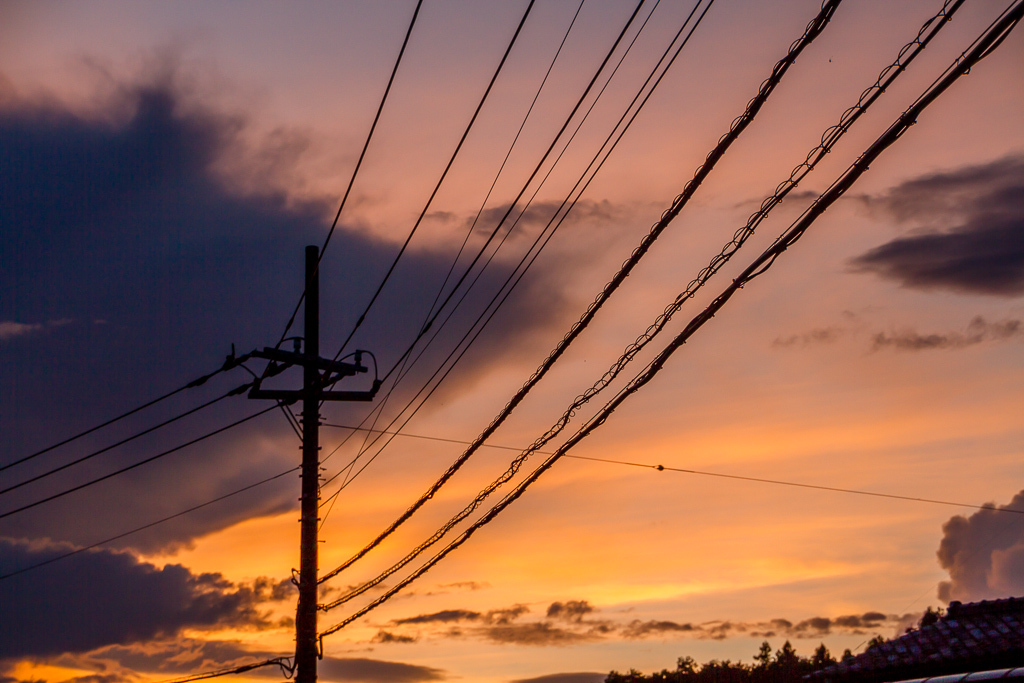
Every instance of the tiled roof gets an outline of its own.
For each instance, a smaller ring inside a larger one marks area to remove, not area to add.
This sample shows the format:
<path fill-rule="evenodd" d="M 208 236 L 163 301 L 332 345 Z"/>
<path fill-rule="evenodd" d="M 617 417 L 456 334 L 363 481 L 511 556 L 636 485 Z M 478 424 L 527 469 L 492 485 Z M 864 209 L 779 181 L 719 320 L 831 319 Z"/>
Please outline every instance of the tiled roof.
<path fill-rule="evenodd" d="M 812 681 L 896 681 L 909 678 L 1024 665 L 1024 597 L 963 604 L 952 601 L 946 614 L 935 623 L 873 647 L 861 655 L 822 670 L 809 677 Z"/>

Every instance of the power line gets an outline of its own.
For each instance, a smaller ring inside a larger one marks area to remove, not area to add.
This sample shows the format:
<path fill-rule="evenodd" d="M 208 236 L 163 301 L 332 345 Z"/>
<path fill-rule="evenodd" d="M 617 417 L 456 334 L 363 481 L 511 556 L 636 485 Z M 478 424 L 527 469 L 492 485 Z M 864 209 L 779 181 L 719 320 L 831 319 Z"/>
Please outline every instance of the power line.
<path fill-rule="evenodd" d="M 390 526 L 344 564 L 324 575 L 321 581 L 336 575 L 370 551 L 406 521 L 440 489 L 494 432 L 540 380 L 594 316 L 599 307 L 615 291 L 660 233 L 679 212 L 728 147 L 750 122 L 801 51 L 821 33 L 841 0 L 826 0 L 818 14 L 808 25 L 803 36 L 792 44 L 786 56 L 776 64 L 771 77 L 763 83 L 757 96 L 748 104 L 744 114 L 734 121 L 729 132 L 722 139 L 677 199 L 673 202 L 673 206 L 655 226 L 617 275 L 587 311 L 583 317 L 489 426 L 440 478 Z"/>
<path fill-rule="evenodd" d="M 335 361 L 340 355 L 361 325 L 392 274 L 430 207 L 470 132 L 510 54 L 536 1 L 530 0 L 526 9 L 489 83 L 446 166 L 406 239 L 385 275 L 360 316 L 336 354 Z"/>
<path fill-rule="evenodd" d="M 566 442 L 499 502 L 428 561 L 372 602 L 349 617 L 321 633 L 321 638 L 335 632 L 380 605 L 422 575 L 448 554 L 461 545 L 514 501 L 564 454 L 603 424 L 619 405 L 650 382 L 663 368 L 668 359 L 701 327 L 717 313 L 738 289 L 769 269 L 783 252 L 795 243 L 821 214 L 850 188 L 876 158 L 902 136 L 926 108 L 957 80 L 1001 44 L 1024 15 L 1024 2 L 1020 2 L 973 44 L 973 48 L 956 60 L 953 66 L 887 129 L 840 178 L 829 187 L 776 242 L 751 263 L 714 301 L 692 320 L 654 360 Z"/>
<path fill-rule="evenodd" d="M 184 385 L 104 422 L 49 446 L 9 463 L 0 466 L 1 471 L 25 462 L 92 433 L 141 411 L 188 389 L 204 384 L 213 377 L 240 365 L 251 357 L 250 353 L 236 358 L 232 351 L 232 355 L 228 356 L 221 368 L 193 380 Z"/>
<path fill-rule="evenodd" d="M 26 485 L 50 476 L 134 440 L 211 406 L 226 398 L 240 394 L 250 388 L 253 384 L 249 383 L 241 386 L 189 410 L 161 422 L 140 432 L 138 432 L 119 441 L 83 456 L 12 485 L 0 490 L 0 495 L 5 494 Z"/>
<path fill-rule="evenodd" d="M 511 232 L 516 226 L 535 197 L 540 188 L 546 181 L 554 167 L 561 159 L 566 150 L 584 123 L 596 104 L 597 100 L 600 99 L 612 77 L 614 76 L 622 62 L 631 49 L 640 33 L 647 24 L 654 11 L 660 3 L 660 0 L 657 1 L 652 10 L 620 58 L 618 63 L 606 82 L 599 92 L 591 106 L 581 119 L 576 129 L 570 137 L 565 146 L 549 169 L 547 174 L 538 186 L 530 200 L 509 229 L 502 238 L 495 250 L 491 254 L 483 266 L 476 274 L 466 289 L 464 289 L 460 298 L 448 312 L 445 318 L 439 326 L 433 328 L 433 334 L 424 346 L 420 350 L 417 356 L 412 361 L 408 369 L 406 369 L 406 363 L 410 357 L 408 353 L 404 354 L 400 362 L 402 370 L 400 370 L 397 379 L 385 396 L 384 400 L 377 410 L 382 411 L 383 405 L 397 388 L 397 386 L 408 373 L 413 365 L 417 363 L 429 347 L 437 338 L 441 331 L 452 318 L 455 312 L 461 305 L 471 290 L 476 284 L 483 273 L 490 264 L 497 252 L 504 244 Z M 511 290 L 508 291 L 498 304 L 491 312 L 488 317 L 486 312 L 492 308 L 497 300 L 501 297 L 501 293 L 509 283 L 515 275 L 515 272 L 519 270 L 524 262 L 528 257 L 530 253 L 536 246 L 538 242 L 543 236 L 543 231 L 535 240 L 532 246 L 527 251 L 523 258 L 506 280 L 502 286 L 487 305 L 474 323 L 470 327 L 448 355 L 441 363 L 428 380 L 424 384 L 421 388 L 409 401 L 389 424 L 388 427 L 392 427 L 413 404 L 438 376 L 443 369 L 444 373 L 434 386 L 420 402 L 418 406 L 409 414 L 402 426 L 408 423 L 432 395 L 433 393 L 447 377 L 471 346 L 487 324 L 492 319 L 496 312 L 501 306 L 511 293 Z M 350 478 L 346 477 L 339 491 L 345 487 L 353 479 L 357 476 L 385 450 L 390 443 L 390 438 L 377 451 L 364 466 Z M 357 460 L 371 447 L 380 439 L 375 439 L 371 442 L 367 442 L 354 460 Z M 680 34 L 692 18 L 700 4 L 700 0 L 695 6 L 680 31 Z M 425 333 L 433 324 L 430 320 L 431 313 L 428 314 L 427 319 L 421 328 Z M 377 415 L 371 423 L 371 426 L 376 426 L 376 419 L 379 419 L 381 412 L 378 412 Z M 603 70 L 605 64 L 604 63 L 595 75 L 595 79 Z M 337 494 L 329 498 L 331 507 L 333 507 L 333 502 Z M 326 482 L 328 484 L 341 474 L 340 472 Z M 555 139 L 556 143 L 565 128 L 563 128 Z M 480 322 L 486 315 L 487 318 L 481 326 Z M 354 465 L 354 462 L 345 468 L 348 469 Z M 323 515 L 325 520 L 330 510 Z M 480 326 L 475 333 L 473 331 L 479 324 Z M 571 113 L 567 123 L 571 121 L 572 115 Z M 527 189 L 530 181 L 527 181 L 527 185 L 523 189 Z M 585 92 L 581 102 L 587 96 Z M 616 49 L 613 45 L 612 52 Z M 714 0 L 707 5 L 709 7 Z M 434 306 L 432 304 L 431 311 L 432 312 Z M 633 18 L 629 19 L 632 23 Z M 450 360 L 452 364 L 448 365 Z M 629 24 L 625 27 L 628 29 Z M 499 229 L 501 224 L 499 221 Z M 519 284 L 517 279 L 516 284 Z M 460 346 L 463 349 L 460 351 Z M 435 299 L 435 306 L 437 300 Z M 469 339 L 468 343 L 465 342 Z M 447 369 L 444 367 L 447 365 Z"/>
<path fill-rule="evenodd" d="M 236 667 L 200 673 L 178 678 L 164 680 L 157 683 L 184 683 L 246 672 L 256 669 L 275 665 L 280 667 L 283 675 L 287 678 L 291 678 L 294 674 L 294 663 L 286 656 L 278 657 Z"/>
<path fill-rule="evenodd" d="M 549 442 L 565 428 L 575 413 L 610 384 L 644 347 L 662 331 L 676 312 L 730 259 L 753 233 L 754 229 L 836 143 L 855 121 L 902 72 L 909 63 L 938 32 L 963 0 L 945 3 L 938 14 L 926 22 L 912 41 L 901 50 L 895 62 L 883 70 L 875 84 L 864 91 L 857 103 L 843 114 L 839 124 L 826 130 L 819 145 L 808 153 L 806 159 L 793 170 L 789 178 L 779 185 L 775 195 L 765 200 L 760 208 L 711 261 L 676 299 L 636 341 L 631 344 L 617 361 L 592 387 L 575 399 L 555 425 L 512 463 L 507 473 L 484 491 L 474 502 L 461 513 L 459 519 L 464 518 L 494 490 L 514 475 L 527 457 Z M 423 505 L 438 489 L 432 489 L 413 505 Z M 933 25 L 931 32 L 922 40 L 922 35 Z M 773 73 L 781 74 L 777 68 Z"/>
<path fill-rule="evenodd" d="M 362 149 L 327 236 L 321 248 L 317 264 L 317 269 L 334 232 L 353 186 L 373 136 L 403 57 L 418 16 L 423 0 L 418 0 L 404 38 L 401 47 Z M 294 322 L 305 297 L 305 290 L 303 290 L 278 343 L 278 348 L 285 339 Z"/>
<path fill-rule="evenodd" d="M 466 231 L 466 235 L 449 268 L 422 323 L 421 328 L 427 324 L 451 277 L 485 208 L 526 125 L 555 65 L 583 7 L 585 0 L 581 0 L 557 48 L 512 141 L 472 222 Z M 405 355 L 395 383 L 367 418 L 376 413 L 371 422 L 371 428 L 375 427 L 396 387 L 400 383 L 410 356 Z M 355 459 L 344 470 L 349 470 L 373 443 L 369 442 L 369 431 L 367 437 Z M 336 497 L 332 497 L 330 504 L 321 521 L 321 528 L 333 508 Z M 346 437 L 335 451 L 347 441 Z M 333 455 L 333 450 L 324 461 Z M 407 405 L 399 414 L 408 409 Z M 435 337 L 441 328 L 435 331 Z M 419 355 L 412 364 L 419 360 Z"/>
<path fill-rule="evenodd" d="M 384 379 L 388 378 L 428 331 L 463 283 L 478 261 L 483 255 L 534 179 L 590 92 L 638 14 L 645 0 L 639 0 L 628 20 L 607 53 L 582 94 L 523 186 L 493 230 L 430 320 L 417 335 L 399 359 L 385 375 Z"/>
<path fill-rule="evenodd" d="M 437 382 L 422 399 L 419 404 L 408 416 L 403 423 L 403 426 L 409 422 L 432 395 L 451 372 L 464 355 L 479 336 L 485 327 L 494 316 L 498 309 L 504 304 L 511 292 L 522 278 L 522 273 L 513 285 L 512 289 L 509 289 L 502 298 L 501 292 L 506 288 L 514 276 L 516 271 L 520 269 L 524 261 L 528 258 L 530 253 L 536 246 L 538 242 L 543 236 L 543 231 L 535 240 L 532 246 L 527 251 L 523 258 L 506 281 L 484 309 L 484 311 L 470 327 L 453 349 L 416 394 L 412 398 L 388 425 L 389 428 L 395 424 L 420 396 L 430 385 L 436 378 Z M 585 99 L 587 94 L 594 84 L 606 65 L 608 60 L 614 52 L 618 44 L 626 33 L 630 25 L 635 18 L 636 14 L 635 11 L 625 26 L 617 41 L 612 47 L 604 61 L 596 72 L 587 89 L 581 97 L 573 111 L 569 116 L 562 128 L 553 140 L 552 145 L 548 149 L 534 173 L 526 183 L 514 202 L 510 206 L 509 210 L 498 224 L 491 236 L 492 239 L 497 231 L 508 217 L 518 202 L 522 195 L 526 190 L 537 172 L 543 164 L 547 156 L 552 150 L 570 122 L 578 108 Z M 437 337 L 441 329 L 448 323 L 455 311 L 462 303 L 465 299 L 469 291 L 476 283 L 481 275 L 483 270 L 487 268 L 497 251 L 503 244 L 522 216 L 526 209 L 521 212 L 519 216 L 499 243 L 496 249 L 487 260 L 482 268 L 476 275 L 455 305 L 448 313 L 444 321 L 442 321 L 441 325 L 434 329 L 434 333 L 425 346 L 420 351 L 416 358 L 412 361 L 414 365 L 422 357 L 425 352 L 426 348 L 430 346 Z M 324 501 L 324 505 L 330 504 L 333 508 L 333 502 L 341 491 L 373 461 L 377 457 L 378 457 L 389 444 L 390 439 L 380 447 L 375 455 L 371 457 L 369 461 L 363 465 L 358 472 L 350 478 L 347 477 L 338 491 L 329 498 L 328 500 Z M 576 135 L 596 103 L 596 100 L 600 98 L 608 84 L 608 82 L 606 82 L 591 105 L 567 143 L 556 159 L 554 164 L 558 163 L 568 146 Z M 618 69 L 626 55 L 634 44 L 639 33 L 647 23 L 653 13 L 653 8 L 651 13 L 644 22 L 637 34 L 633 39 L 623 55 L 621 56 L 618 64 L 613 71 L 609 78 L 609 83 L 611 78 Z M 327 482 L 328 484 L 345 471 L 350 469 L 368 448 L 363 449 L 349 465 L 340 472 L 332 477 Z M 702 0 L 699 0 L 676 36 L 677 39 L 696 12 L 700 5 Z M 450 300 L 451 296 L 463 281 L 470 271 L 472 264 L 471 264 L 451 293 L 443 306 Z M 389 391 L 386 397 L 390 396 L 397 386 L 408 372 L 404 373 L 400 372 L 399 376 L 395 383 Z M 406 360 L 409 356 L 409 352 L 417 342 L 414 340 L 413 344 L 402 357 L 399 362 L 404 369 Z M 419 338 L 430 329 L 436 319 L 436 315 L 434 319 L 426 323 L 423 327 Z M 697 23 L 691 30 L 690 35 L 699 23 L 714 0 L 711 0 L 705 9 Z M 473 263 L 486 251 L 486 243 L 474 260 Z M 501 299 L 488 316 L 486 311 L 491 308 L 500 297 Z M 538 186 L 527 205 L 533 200 L 540 188 Z M 541 182 L 542 186 L 553 169 L 549 169 L 548 173 Z M 378 439 L 376 439 L 368 445 L 372 447 Z M 398 364 L 396 364 L 389 373 L 394 371 Z M 479 323 L 484 319 L 485 315 L 487 316 L 482 325 Z M 344 444 L 344 440 L 338 447 L 339 448 Z M 377 417 L 372 424 L 375 425 Z M 437 378 L 440 373 L 441 375 L 440 379 Z M 655 3 L 655 8 L 659 3 Z M 636 9 L 639 10 L 639 4 Z M 476 328 L 476 332 L 474 333 L 474 328 Z M 450 360 L 452 364 L 448 365 Z M 365 417 L 363 423 L 367 420 Z M 438 315 L 441 313 L 439 309 Z M 549 222 L 548 227 L 551 227 Z M 449 367 L 445 368 L 446 364 Z M 674 38 L 673 43 L 676 42 Z M 660 66 L 661 61 L 658 62 Z M 633 99 L 635 103 L 636 98 Z M 465 342 L 469 339 L 468 343 Z M 326 518 L 326 514 L 323 516 Z M 481 327 L 477 328 L 478 325 Z M 462 347 L 460 352 L 460 347 Z M 444 371 L 442 375 L 442 370 Z"/>
<path fill-rule="evenodd" d="M 915 497 L 854 489 L 850 489 L 782 480 L 760 478 L 675 467 L 667 465 L 645 463 L 603 458 L 565 454 L 565 458 L 636 467 L 660 471 L 666 471 L 713 477 L 826 491 L 885 498 L 949 506 L 1024 514 L 1024 510 L 1018 510 L 1011 508 L 997 507 L 993 504 L 980 505 L 954 502 L 938 499 Z M 473 442 L 463 440 L 402 432 L 388 432 L 397 436 L 455 444 L 468 445 Z M 363 431 L 381 431 L 346 425 L 323 423 L 324 427 Z M 481 447 L 522 452 L 523 447 L 491 444 L 482 444 Z M 552 455 L 553 451 L 535 451 L 539 454 Z"/>
<path fill-rule="evenodd" d="M 117 470 L 84 483 L 70 488 L 36 501 L 0 514 L 1 519 L 32 508 L 101 482 L 178 451 L 242 424 L 277 408 L 276 404 L 243 418 L 184 443 Z"/>
<path fill-rule="evenodd" d="M 681 468 L 658 464 L 650 464 L 567 454 L 563 457 L 575 459 L 638 467 L 661 471 L 666 471 L 752 482 L 858 495 L 940 505 L 1019 514 L 1024 514 L 1024 510 L 996 506 L 992 504 L 979 505 L 955 502 L 937 499 L 916 497 L 861 490 L 810 484 L 781 480 L 761 478 Z"/>
<path fill-rule="evenodd" d="M 0 576 L 0 581 L 20 574 L 25 573 L 110 543 L 198 510 L 278 479 L 288 474 L 298 471 L 301 467 L 295 467 L 205 502 L 119 534 L 46 560 Z"/>

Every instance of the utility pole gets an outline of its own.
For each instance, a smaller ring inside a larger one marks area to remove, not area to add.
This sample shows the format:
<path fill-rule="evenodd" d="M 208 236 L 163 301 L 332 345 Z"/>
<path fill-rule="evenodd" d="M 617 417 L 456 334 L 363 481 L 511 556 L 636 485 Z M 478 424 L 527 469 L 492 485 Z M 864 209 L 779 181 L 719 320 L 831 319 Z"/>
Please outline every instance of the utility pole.
<path fill-rule="evenodd" d="M 252 355 L 270 361 L 263 378 L 271 377 L 294 365 L 303 366 L 303 388 L 299 390 L 262 389 L 260 379 L 247 395 L 251 399 L 271 399 L 287 405 L 302 400 L 301 532 L 299 576 L 297 582 L 299 593 L 296 615 L 296 683 L 315 683 L 317 679 L 317 660 L 322 657 L 318 644 L 317 620 L 318 604 L 318 511 L 320 498 L 319 473 L 319 406 L 322 401 L 371 401 L 380 386 L 376 379 L 371 391 L 336 391 L 324 389 L 344 377 L 367 372 L 361 361 L 361 352 L 356 351 L 354 364 L 319 357 L 319 259 L 317 246 L 306 246 L 305 253 L 304 354 L 297 338 L 293 352 L 268 347 Z"/>

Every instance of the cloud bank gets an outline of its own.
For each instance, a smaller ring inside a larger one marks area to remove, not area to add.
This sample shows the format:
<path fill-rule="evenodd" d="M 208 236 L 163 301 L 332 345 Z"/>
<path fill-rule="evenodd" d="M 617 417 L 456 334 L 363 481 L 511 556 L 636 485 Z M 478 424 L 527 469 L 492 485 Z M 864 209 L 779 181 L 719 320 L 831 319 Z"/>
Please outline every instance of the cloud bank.
<path fill-rule="evenodd" d="M 865 198 L 869 206 L 878 208 L 898 223 L 923 226 L 917 233 L 890 241 L 854 258 L 850 264 L 855 271 L 870 272 L 910 288 L 929 290 L 936 289 L 962 293 L 1001 296 L 1017 296 L 1024 293 L 1024 156 L 1017 155 L 982 165 L 929 175 L 900 184 L 881 197 Z"/>
<path fill-rule="evenodd" d="M 0 396 L 0 463 L 8 462 L 142 403 L 219 366 L 233 343 L 242 351 L 275 344 L 301 292 L 303 246 L 322 243 L 337 200 L 298 200 L 271 186 L 224 182 L 224 161 L 249 139 L 245 114 L 220 111 L 177 74 L 172 63 L 155 75 L 107 89 L 118 93 L 104 110 L 101 96 L 90 115 L 80 114 L 53 97 L 44 101 L 0 100 L 0 264 L 0 344 L 3 392 Z M 295 446 L 285 422 L 277 415 L 223 436 L 70 497 L 0 521 L 0 536 L 90 544 L 135 526 L 199 504 L 287 469 Z M 347 332 L 396 253 L 398 246 L 343 223 L 334 235 L 322 267 L 323 346 L 329 355 Z M 449 254 L 422 249 L 414 242 L 354 343 L 374 352 L 386 370 L 406 349 L 448 270 Z M 460 391 L 556 320 L 565 302 L 555 281 L 540 267 L 497 317 L 437 396 Z M 295 506 L 295 479 L 286 477 L 260 488 L 258 493 L 230 499 L 117 542 L 116 546 L 150 553 L 169 550 L 245 519 L 280 513 Z M 141 441 L 8 496 L 1 510 L 11 509 L 187 440 L 257 410 L 253 401 L 231 400 L 160 433 L 160 440 Z M 18 481 L 200 403 L 249 379 L 237 370 L 229 379 L 223 378 L 115 428 L 10 472 Z M 499 257 L 389 405 L 399 406 L 441 361 L 509 271 Z M 254 156 L 287 165 L 293 158 L 274 137 Z"/>
<path fill-rule="evenodd" d="M 139 561 L 129 554 L 102 550 L 86 552 L 0 582 L 0 660 L 84 652 L 111 645 L 122 645 L 174 635 L 186 628 L 266 628 L 274 626 L 261 607 L 266 601 L 282 598 L 282 588 L 266 579 L 253 586 L 234 585 L 219 574 L 194 574 L 181 565 L 169 564 L 162 568 Z M 39 547 L 0 538 L 0 566 L 6 571 L 45 561 L 65 551 L 63 547 Z"/>
<path fill-rule="evenodd" d="M 976 512 L 968 517 L 954 516 L 943 525 L 943 537 L 937 553 L 940 564 L 949 574 L 950 580 L 939 583 L 938 597 L 944 601 L 959 600 L 964 602 L 1024 595 L 1024 515 L 985 509 Z M 1002 509 L 1024 510 L 1024 491 L 1020 491 L 1006 506 L 992 506 Z"/>
<path fill-rule="evenodd" d="M 522 605 L 485 612 L 452 609 L 393 620 L 388 625 L 389 631 L 380 631 L 372 641 L 377 643 L 418 641 L 424 638 L 457 638 L 482 640 L 498 644 L 530 646 L 566 646 L 593 641 L 691 638 L 705 640 L 722 640 L 733 637 L 815 639 L 834 633 L 868 635 L 884 630 L 894 630 L 902 624 L 915 620 L 917 615 L 890 615 L 875 611 L 831 617 L 818 616 L 796 621 L 780 618 L 758 622 L 718 621 L 694 623 L 665 620 L 629 620 L 598 614 L 599 610 L 584 599 L 552 602 L 540 618 L 531 617 L 529 609 Z"/>

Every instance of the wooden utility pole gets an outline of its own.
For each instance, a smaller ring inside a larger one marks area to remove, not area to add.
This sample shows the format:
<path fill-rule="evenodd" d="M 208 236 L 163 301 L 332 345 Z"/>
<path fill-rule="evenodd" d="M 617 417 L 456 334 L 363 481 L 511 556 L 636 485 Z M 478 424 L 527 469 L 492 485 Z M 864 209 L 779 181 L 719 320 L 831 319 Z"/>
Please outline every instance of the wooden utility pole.
<path fill-rule="evenodd" d="M 307 246 L 305 252 L 304 354 L 297 344 L 294 352 L 272 348 L 256 351 L 252 355 L 271 361 L 263 377 L 277 375 L 290 365 L 301 365 L 303 369 L 303 388 L 299 390 L 262 389 L 259 380 L 247 396 L 252 399 L 271 399 L 287 405 L 302 400 L 301 533 L 300 545 L 299 594 L 296 615 L 296 683 L 315 683 L 317 678 L 317 660 L 323 656 L 319 651 L 317 625 L 318 599 L 318 511 L 320 498 L 319 473 L 319 406 L 322 401 L 371 401 L 380 385 L 376 380 L 371 391 L 336 391 L 323 389 L 344 377 L 367 372 L 361 361 L 361 353 L 356 351 L 354 364 L 319 357 L 319 260 L 317 246 Z"/>

